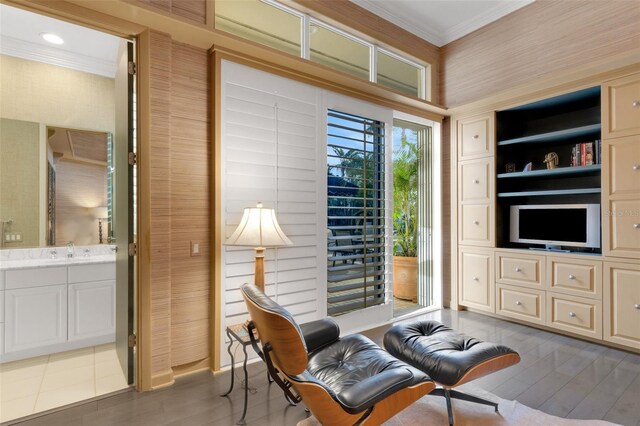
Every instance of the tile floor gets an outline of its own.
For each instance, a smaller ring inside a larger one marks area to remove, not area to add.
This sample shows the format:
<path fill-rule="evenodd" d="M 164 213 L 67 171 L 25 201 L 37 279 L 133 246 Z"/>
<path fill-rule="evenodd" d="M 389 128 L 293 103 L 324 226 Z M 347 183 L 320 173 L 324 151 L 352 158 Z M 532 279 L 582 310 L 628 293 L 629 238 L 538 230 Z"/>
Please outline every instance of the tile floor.
<path fill-rule="evenodd" d="M 0 364 L 0 422 L 3 422 L 91 398 L 125 388 L 127 384 L 116 355 L 115 343 L 103 345 Z"/>

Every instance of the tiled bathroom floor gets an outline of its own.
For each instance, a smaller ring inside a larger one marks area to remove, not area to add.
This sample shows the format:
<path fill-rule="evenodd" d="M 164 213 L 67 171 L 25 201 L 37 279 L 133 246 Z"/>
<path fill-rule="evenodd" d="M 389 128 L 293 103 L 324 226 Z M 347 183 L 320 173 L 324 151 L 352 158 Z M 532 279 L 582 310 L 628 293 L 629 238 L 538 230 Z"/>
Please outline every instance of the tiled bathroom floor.
<path fill-rule="evenodd" d="M 108 393 L 125 388 L 127 384 L 116 355 L 115 343 L 103 345 L 0 364 L 0 423 Z"/>

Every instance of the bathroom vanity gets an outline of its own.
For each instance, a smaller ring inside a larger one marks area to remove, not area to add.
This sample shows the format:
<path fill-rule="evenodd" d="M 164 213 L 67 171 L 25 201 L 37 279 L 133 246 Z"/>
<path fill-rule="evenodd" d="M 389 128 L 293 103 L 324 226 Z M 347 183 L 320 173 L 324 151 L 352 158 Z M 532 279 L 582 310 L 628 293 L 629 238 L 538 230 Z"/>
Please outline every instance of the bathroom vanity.
<path fill-rule="evenodd" d="M 115 341 L 115 254 L 109 245 L 97 246 L 75 247 L 73 257 L 67 257 L 67 248 L 50 248 L 10 250 L 0 258 L 0 363 L 111 342 Z"/>

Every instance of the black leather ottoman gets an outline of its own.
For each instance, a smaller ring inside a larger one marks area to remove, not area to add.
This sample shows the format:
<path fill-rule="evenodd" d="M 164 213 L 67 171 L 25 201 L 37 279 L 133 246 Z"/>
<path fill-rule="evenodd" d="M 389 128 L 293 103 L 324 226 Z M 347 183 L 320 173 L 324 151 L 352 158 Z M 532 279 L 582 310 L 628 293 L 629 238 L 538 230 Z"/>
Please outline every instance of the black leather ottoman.
<path fill-rule="evenodd" d="M 451 388 L 518 363 L 520 359 L 519 354 L 508 347 L 482 341 L 459 333 L 436 321 L 420 321 L 412 323 L 395 325 L 388 330 L 384 337 L 384 346 L 389 353 L 427 374 L 439 385 L 431 394 L 446 397 L 450 425 L 454 425 L 451 404 L 451 397 L 492 406 L 498 411 L 498 404 L 493 402 L 459 392 Z"/>

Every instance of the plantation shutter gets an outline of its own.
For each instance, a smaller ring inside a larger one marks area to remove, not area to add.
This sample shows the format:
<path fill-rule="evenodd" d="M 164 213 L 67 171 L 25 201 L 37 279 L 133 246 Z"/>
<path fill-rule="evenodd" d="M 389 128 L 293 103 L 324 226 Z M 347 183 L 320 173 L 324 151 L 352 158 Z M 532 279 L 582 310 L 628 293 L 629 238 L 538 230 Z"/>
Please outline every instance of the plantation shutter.
<path fill-rule="evenodd" d="M 327 314 L 334 316 L 385 303 L 385 123 L 371 119 L 330 109 L 327 115 L 327 249 L 328 253 L 327 278 Z"/>
<path fill-rule="evenodd" d="M 310 86 L 227 61 L 222 61 L 221 95 L 221 148 L 220 167 L 222 244 L 237 227 L 245 207 L 254 207 L 259 200 L 267 207 L 275 209 L 279 225 L 293 243 L 292 247 L 268 248 L 265 253 L 265 275 L 266 293 L 287 309 L 300 324 L 317 319 L 323 314 L 319 309 L 324 300 L 317 300 L 324 270 L 324 250 L 319 250 L 318 243 L 324 241 L 324 216 L 318 208 L 319 189 L 324 178 L 323 156 L 318 160 L 319 118 L 318 89 Z M 255 252 L 252 247 L 223 246 L 221 248 L 221 307 L 222 313 L 221 336 L 225 336 L 224 326 L 245 322 L 249 315 L 239 289 L 245 283 L 254 281 Z M 226 365 L 230 362 L 226 342 L 220 346 L 221 365 Z"/>

